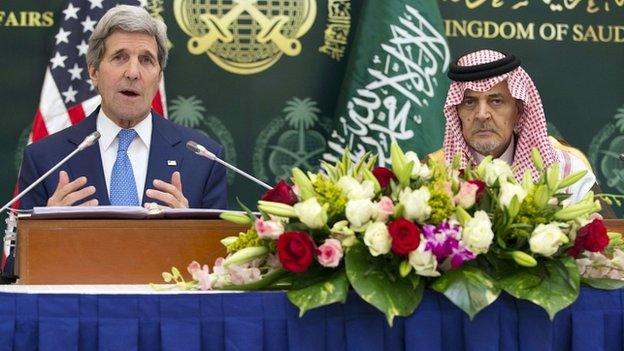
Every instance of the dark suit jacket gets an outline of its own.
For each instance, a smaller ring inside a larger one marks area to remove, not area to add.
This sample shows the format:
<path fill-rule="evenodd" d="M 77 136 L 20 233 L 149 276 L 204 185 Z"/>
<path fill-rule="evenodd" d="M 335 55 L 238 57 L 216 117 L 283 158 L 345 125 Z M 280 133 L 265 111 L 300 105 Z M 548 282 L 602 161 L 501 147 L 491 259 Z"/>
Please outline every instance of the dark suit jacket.
<path fill-rule="evenodd" d="M 153 187 L 153 180 L 158 179 L 169 182 L 174 171 L 180 171 L 184 196 L 188 199 L 190 208 L 226 208 L 226 176 L 224 166 L 194 154 L 186 148 L 187 140 L 193 140 L 204 146 L 219 157 L 223 158 L 223 148 L 205 135 L 199 132 L 172 122 L 159 116 L 152 110 L 153 125 L 145 187 L 143 191 L 143 203 L 156 201 L 145 196 L 145 190 Z M 86 136 L 96 130 L 96 120 L 99 108 L 79 124 L 63 130 L 28 146 L 25 150 L 19 177 L 19 189 L 24 189 L 76 148 Z M 93 145 L 78 153 L 64 165 L 21 199 L 20 208 L 29 209 L 38 206 L 45 206 L 57 187 L 59 170 L 67 171 L 71 181 L 83 175 L 87 177 L 88 185 L 96 186 L 96 193 L 87 199 L 97 198 L 100 205 L 110 205 L 108 193 L 102 166 L 99 145 Z M 167 161 L 177 161 L 175 166 L 169 165 Z"/>

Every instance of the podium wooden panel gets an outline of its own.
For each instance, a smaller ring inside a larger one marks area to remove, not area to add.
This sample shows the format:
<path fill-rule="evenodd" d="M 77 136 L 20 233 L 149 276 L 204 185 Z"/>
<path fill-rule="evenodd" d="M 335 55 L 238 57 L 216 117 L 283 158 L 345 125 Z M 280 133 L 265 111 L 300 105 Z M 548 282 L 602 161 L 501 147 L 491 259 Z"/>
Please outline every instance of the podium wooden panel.
<path fill-rule="evenodd" d="M 19 219 L 18 226 L 16 268 L 19 278 L 18 284 L 141 284 L 162 282 L 161 272 L 169 271 L 173 265 L 177 267 L 187 277 L 186 266 L 193 260 L 212 266 L 216 257 L 224 256 L 225 251 L 219 240 L 225 237 L 238 234 L 247 227 L 220 220 L 183 220 L 161 219 L 132 220 L 74 219 L 68 220 L 36 219 Z"/>

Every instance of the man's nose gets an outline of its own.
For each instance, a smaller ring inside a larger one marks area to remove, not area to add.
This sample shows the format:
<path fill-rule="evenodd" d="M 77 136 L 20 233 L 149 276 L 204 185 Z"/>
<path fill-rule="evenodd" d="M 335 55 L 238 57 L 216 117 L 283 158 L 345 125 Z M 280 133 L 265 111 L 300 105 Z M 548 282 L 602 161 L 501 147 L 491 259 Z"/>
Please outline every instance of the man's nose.
<path fill-rule="evenodd" d="M 133 58 L 128 61 L 125 72 L 124 73 L 124 77 L 131 80 L 135 80 L 139 78 L 140 73 L 139 68 L 139 64 L 138 59 L 134 58 Z"/>
<path fill-rule="evenodd" d="M 486 120 L 491 118 L 491 112 L 487 103 L 482 101 L 479 101 L 476 111 L 475 116 L 476 119 L 482 120 Z"/>

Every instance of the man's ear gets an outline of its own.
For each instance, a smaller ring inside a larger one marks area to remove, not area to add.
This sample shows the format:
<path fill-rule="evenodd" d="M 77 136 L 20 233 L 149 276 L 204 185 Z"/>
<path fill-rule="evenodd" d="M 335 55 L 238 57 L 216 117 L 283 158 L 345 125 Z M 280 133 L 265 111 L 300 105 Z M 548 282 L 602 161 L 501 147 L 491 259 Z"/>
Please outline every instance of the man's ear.
<path fill-rule="evenodd" d="M 93 65 L 89 65 L 88 71 L 89 75 L 89 76 L 94 87 L 97 88 L 98 74 L 97 68 Z"/>

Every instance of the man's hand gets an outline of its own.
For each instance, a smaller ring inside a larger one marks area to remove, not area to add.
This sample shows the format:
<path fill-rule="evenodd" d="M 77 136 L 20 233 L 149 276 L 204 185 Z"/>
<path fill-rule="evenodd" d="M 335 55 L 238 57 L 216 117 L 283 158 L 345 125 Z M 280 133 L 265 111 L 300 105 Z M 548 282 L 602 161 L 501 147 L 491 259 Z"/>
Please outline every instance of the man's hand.
<path fill-rule="evenodd" d="M 153 199 L 158 200 L 170 207 L 175 208 L 188 208 L 189 206 L 188 201 L 183 194 L 182 189 L 181 174 L 177 171 L 172 174 L 171 183 L 169 183 L 156 179 L 152 182 L 155 189 L 149 189 L 146 191 L 146 195 Z"/>
<path fill-rule="evenodd" d="M 59 181 L 56 189 L 53 195 L 48 199 L 47 206 L 71 206 L 87 197 L 88 197 L 94 194 L 96 190 L 94 186 L 85 186 L 87 183 L 87 178 L 83 176 L 78 178 L 70 183 L 68 174 L 64 171 L 59 171 Z M 93 199 L 80 204 L 80 206 L 98 206 L 98 199 Z"/>

